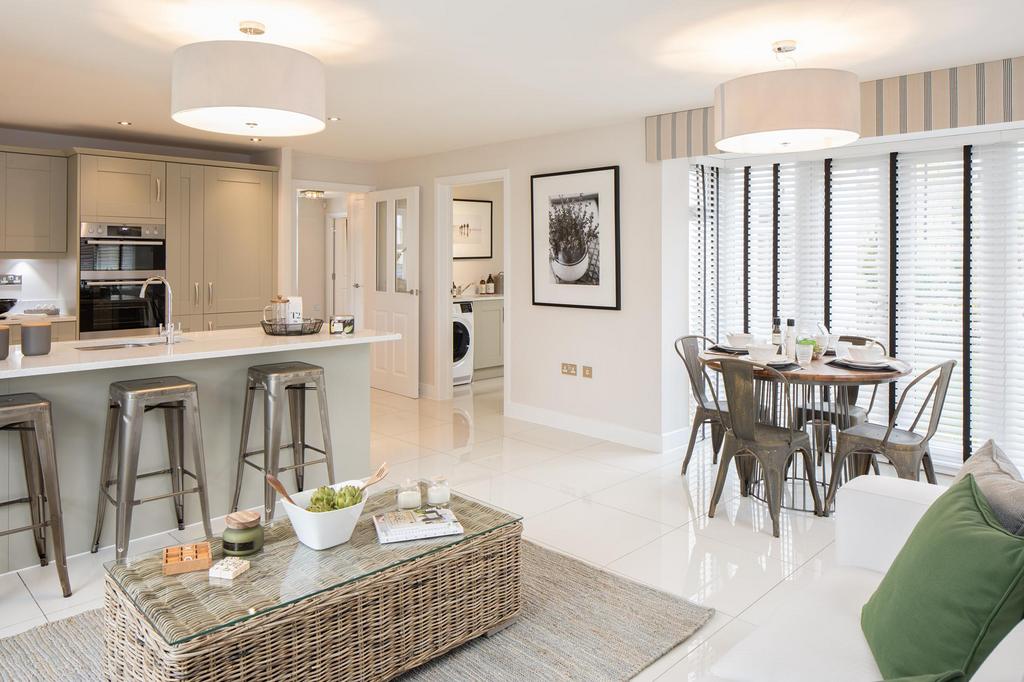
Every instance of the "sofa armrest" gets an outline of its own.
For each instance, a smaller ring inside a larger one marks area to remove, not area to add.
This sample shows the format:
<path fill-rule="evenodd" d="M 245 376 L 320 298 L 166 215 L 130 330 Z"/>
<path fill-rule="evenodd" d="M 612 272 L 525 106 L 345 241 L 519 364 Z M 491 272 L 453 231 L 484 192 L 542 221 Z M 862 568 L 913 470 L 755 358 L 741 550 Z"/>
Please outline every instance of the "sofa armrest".
<path fill-rule="evenodd" d="M 945 491 L 944 487 L 885 476 L 864 475 L 853 479 L 839 489 L 836 499 L 836 557 L 840 565 L 864 568 L 885 573 L 918 521 L 933 501 Z"/>
<path fill-rule="evenodd" d="M 1024 620 L 1010 632 L 988 656 L 972 678 L 972 682 L 1024 682 Z"/>

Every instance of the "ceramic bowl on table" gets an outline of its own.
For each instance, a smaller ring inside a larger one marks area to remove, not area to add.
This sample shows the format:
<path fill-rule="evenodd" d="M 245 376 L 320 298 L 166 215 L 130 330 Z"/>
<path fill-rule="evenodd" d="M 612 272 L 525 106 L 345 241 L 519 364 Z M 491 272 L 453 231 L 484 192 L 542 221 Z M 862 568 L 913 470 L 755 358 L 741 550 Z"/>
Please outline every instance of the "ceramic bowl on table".
<path fill-rule="evenodd" d="M 884 359 L 884 354 L 881 348 L 874 344 L 868 344 L 866 345 L 851 345 L 847 350 L 848 357 L 852 360 L 859 362 L 875 362 Z"/>
<path fill-rule="evenodd" d="M 728 333 L 726 336 L 728 344 L 730 348 L 745 348 L 750 344 L 754 343 L 755 340 L 752 334 L 746 333 Z"/>
<path fill-rule="evenodd" d="M 307 508 L 316 488 L 290 495 L 297 504 L 292 504 L 285 500 L 281 500 L 294 530 L 300 542 L 315 550 L 327 549 L 347 542 L 351 537 L 366 500 L 365 490 L 361 501 L 355 505 L 327 512 L 309 512 Z M 349 480 L 329 486 L 336 491 L 347 485 L 362 486 L 363 480 Z"/>
<path fill-rule="evenodd" d="M 763 364 L 771 360 L 778 358 L 778 346 L 773 344 L 750 344 L 748 348 L 749 357 L 752 361 Z"/>

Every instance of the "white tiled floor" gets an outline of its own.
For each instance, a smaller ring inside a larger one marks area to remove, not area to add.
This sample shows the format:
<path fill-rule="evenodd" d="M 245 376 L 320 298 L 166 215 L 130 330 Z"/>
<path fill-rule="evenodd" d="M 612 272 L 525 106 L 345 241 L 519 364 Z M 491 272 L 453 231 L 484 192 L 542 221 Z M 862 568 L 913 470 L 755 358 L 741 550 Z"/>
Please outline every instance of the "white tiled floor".
<path fill-rule="evenodd" d="M 803 586 L 817 580 L 833 566 L 834 521 L 809 514 L 784 512 L 780 539 L 772 538 L 770 519 L 762 502 L 740 496 L 735 474 L 731 476 L 714 520 L 706 516 L 716 471 L 708 444 L 699 444 L 685 479 L 679 473 L 683 450 L 653 453 L 502 416 L 502 380 L 490 380 L 459 388 L 453 401 L 414 400 L 377 391 L 372 391 L 371 458 L 374 467 L 387 460 L 391 468 L 390 484 L 405 478 L 445 474 L 463 493 L 524 515 L 525 537 L 616 573 L 716 609 L 716 616 L 700 631 L 639 675 L 638 680 L 711 680 L 711 664 Z M 102 604 L 102 562 L 110 559 L 110 548 L 95 555 L 81 555 L 69 559 L 74 596 L 62 599 L 53 566 L 31 568 L 0 576 L 0 638 Z M 202 533 L 198 526 L 133 541 L 133 549 L 155 548 L 192 539 Z"/>

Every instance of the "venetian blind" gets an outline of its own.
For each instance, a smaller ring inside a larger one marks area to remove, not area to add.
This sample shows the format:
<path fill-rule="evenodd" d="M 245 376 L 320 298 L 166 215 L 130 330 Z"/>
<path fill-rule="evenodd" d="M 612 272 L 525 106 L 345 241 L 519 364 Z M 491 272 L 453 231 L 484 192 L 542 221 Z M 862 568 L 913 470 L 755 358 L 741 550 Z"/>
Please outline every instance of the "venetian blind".
<path fill-rule="evenodd" d="M 691 167 L 689 174 L 690 243 L 689 254 L 691 279 L 689 308 L 690 314 L 690 333 L 716 338 L 717 333 L 718 298 L 717 293 L 717 246 L 716 215 L 717 197 L 715 189 L 715 169 L 699 165 Z"/>
<path fill-rule="evenodd" d="M 774 186 L 772 165 L 749 168 L 748 240 L 748 318 L 749 332 L 763 339 L 767 338 L 772 331 L 773 259 L 773 204 Z"/>
<path fill-rule="evenodd" d="M 824 166 L 822 161 L 801 163 L 785 163 L 780 165 L 777 191 L 779 196 L 778 243 L 778 301 L 780 318 L 796 318 L 798 331 L 816 333 L 816 325 L 824 319 Z"/>
<path fill-rule="evenodd" d="M 913 377 L 932 366 L 950 359 L 961 360 L 963 348 L 963 237 L 963 150 L 955 149 L 899 154 L 897 158 L 897 276 L 896 355 L 913 364 L 914 374 L 897 383 L 897 396 Z M 958 363 L 949 387 L 938 431 L 930 446 L 932 460 L 956 466 L 962 462 L 962 431 L 963 425 L 962 368 Z M 928 385 L 920 385 L 908 396 L 900 424 L 906 429 L 928 394 Z M 930 415 L 927 409 L 922 419 L 923 426 Z"/>
<path fill-rule="evenodd" d="M 993 437 L 1020 468 L 1024 468 L 1024 370 L 1019 358 L 1020 343 L 1024 336 L 1024 144 L 1015 143 L 973 147 L 971 167 L 971 299 L 970 374 L 971 388 L 972 446 L 976 447 Z"/>
<path fill-rule="evenodd" d="M 718 244 L 719 340 L 725 342 L 725 334 L 744 331 L 743 309 L 743 281 L 744 277 L 743 258 L 743 168 L 723 168 L 718 170 Z"/>

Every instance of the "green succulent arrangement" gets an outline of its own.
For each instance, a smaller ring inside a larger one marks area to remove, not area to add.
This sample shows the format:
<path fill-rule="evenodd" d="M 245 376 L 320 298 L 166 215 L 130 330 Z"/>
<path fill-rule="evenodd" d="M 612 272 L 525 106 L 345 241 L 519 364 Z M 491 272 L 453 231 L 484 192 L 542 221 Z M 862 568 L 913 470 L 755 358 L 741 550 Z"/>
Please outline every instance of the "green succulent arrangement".
<path fill-rule="evenodd" d="M 327 486 L 320 487 L 315 490 L 310 500 L 310 504 L 306 511 L 315 512 L 327 512 L 346 508 L 358 504 L 362 499 L 363 492 L 361 488 L 349 485 L 343 487 L 336 491 L 332 488 Z"/>
<path fill-rule="evenodd" d="M 587 208 L 587 203 L 582 197 L 578 199 L 565 199 L 553 204 L 549 211 L 549 245 L 552 256 L 564 264 L 573 264 L 580 261 L 586 253 L 589 242 L 597 237 L 594 212 Z"/>

